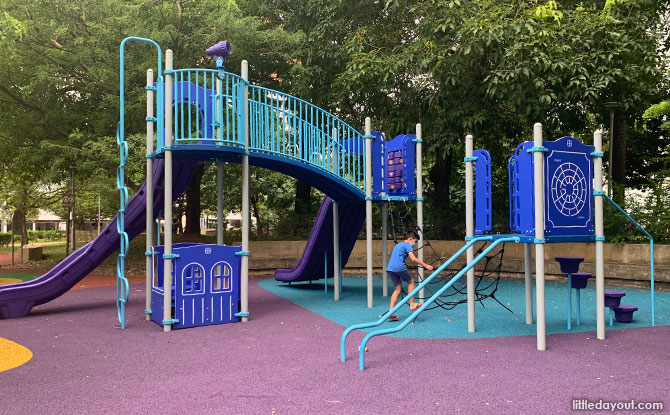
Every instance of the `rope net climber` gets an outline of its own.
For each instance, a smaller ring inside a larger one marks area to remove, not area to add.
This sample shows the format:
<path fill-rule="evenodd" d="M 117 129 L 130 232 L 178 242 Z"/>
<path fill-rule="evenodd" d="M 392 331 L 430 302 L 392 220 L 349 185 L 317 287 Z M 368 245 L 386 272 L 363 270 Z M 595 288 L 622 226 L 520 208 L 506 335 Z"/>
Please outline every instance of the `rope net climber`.
<path fill-rule="evenodd" d="M 485 307 L 484 300 L 491 298 L 508 311 L 512 313 L 514 312 L 495 297 L 500 282 L 505 246 L 504 242 L 496 254 L 485 256 L 485 262 L 483 267 L 475 271 L 475 300 Z M 424 248 L 430 248 L 433 258 L 430 262 L 424 261 L 437 268 L 446 261 L 435 249 L 425 236 L 423 230 L 418 227 L 410 209 L 404 204 L 403 212 L 394 212 L 389 203 L 389 213 L 391 220 L 391 230 L 395 244 L 399 244 L 398 235 L 405 235 L 406 231 L 414 230 L 420 236 L 422 245 L 414 249 L 415 252 Z M 431 310 L 439 308 L 449 311 L 459 305 L 467 302 L 467 285 L 459 281 L 437 298 L 426 310 Z M 431 287 L 437 284 L 441 286 L 467 265 L 464 263 L 461 267 L 443 271 L 443 275 L 430 282 L 425 288 L 428 295 L 423 297 L 414 296 L 420 303 L 433 296 L 434 292 Z M 475 256 L 483 252 L 488 243 L 484 243 L 476 252 Z M 408 293 L 403 289 L 403 296 Z M 418 269 L 418 265 L 410 268 Z M 401 227 L 399 232 L 398 225 Z"/>

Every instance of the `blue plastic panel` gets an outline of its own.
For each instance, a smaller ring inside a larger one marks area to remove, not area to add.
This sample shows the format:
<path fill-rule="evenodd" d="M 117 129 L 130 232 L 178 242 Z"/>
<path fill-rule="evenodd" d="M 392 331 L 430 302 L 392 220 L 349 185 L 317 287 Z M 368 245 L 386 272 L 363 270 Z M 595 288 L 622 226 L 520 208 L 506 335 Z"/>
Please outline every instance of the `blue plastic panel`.
<path fill-rule="evenodd" d="M 383 173 L 384 190 L 388 196 L 406 196 L 411 197 L 416 196 L 415 167 L 415 144 L 412 140 L 416 139 L 416 135 L 410 134 L 397 136 L 393 139 L 384 143 L 384 157 L 382 175 Z M 376 169 L 374 173 L 380 173 Z"/>
<path fill-rule="evenodd" d="M 486 231 L 491 230 L 492 222 L 492 200 L 491 196 L 492 192 L 491 177 L 491 158 L 489 153 L 485 150 L 474 150 L 473 155 L 478 158 L 475 162 L 475 224 L 474 235 L 481 235 Z"/>
<path fill-rule="evenodd" d="M 533 142 L 528 141 L 518 145 L 508 163 L 509 177 L 510 229 L 525 235 L 534 235 L 534 197 L 533 182 L 534 178 L 533 167 L 533 159 L 532 154 L 526 151 L 533 146 Z"/>
<path fill-rule="evenodd" d="M 591 152 L 595 151 L 594 146 L 585 145 L 573 137 L 564 137 L 552 142 L 543 142 L 548 151 L 545 155 L 545 235 L 590 235 L 594 234 L 592 194 L 593 174 Z"/>
<path fill-rule="evenodd" d="M 239 311 L 240 289 L 240 276 L 241 256 L 235 255 L 242 247 L 231 246 L 186 243 L 173 245 L 173 253 L 178 254 L 178 258 L 172 259 L 173 265 L 172 305 L 174 318 L 180 320 L 171 327 L 175 329 L 241 321 L 235 314 Z M 162 325 L 163 312 L 162 267 L 163 263 L 162 256 L 163 247 L 154 247 L 155 276 L 152 291 L 152 320 Z"/>
<path fill-rule="evenodd" d="M 386 146 L 385 137 L 381 132 L 376 131 L 372 131 L 372 135 L 376 138 L 372 141 L 372 158 L 373 162 L 372 169 L 373 187 L 372 192 L 373 196 L 377 196 L 384 192 L 386 187 L 385 162 L 386 153 L 385 150 Z"/>

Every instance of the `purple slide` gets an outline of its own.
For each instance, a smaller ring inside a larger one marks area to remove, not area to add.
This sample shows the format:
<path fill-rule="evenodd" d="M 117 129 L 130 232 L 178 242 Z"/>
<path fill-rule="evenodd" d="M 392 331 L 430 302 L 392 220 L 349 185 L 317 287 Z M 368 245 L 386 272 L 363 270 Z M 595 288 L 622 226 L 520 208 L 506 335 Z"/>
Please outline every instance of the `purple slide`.
<path fill-rule="evenodd" d="M 95 239 L 73 253 L 45 274 L 32 281 L 0 286 L 0 316 L 5 319 L 23 317 L 27 315 L 33 307 L 50 301 L 62 295 L 92 271 L 108 257 L 119 249 L 119 235 L 117 231 L 115 217 Z M 146 182 L 129 202 L 125 214 L 126 231 L 130 240 L 144 231 L 146 222 Z M 175 200 L 181 195 L 187 186 L 197 162 L 182 162 L 175 160 L 173 166 L 173 196 Z M 163 181 L 164 172 L 163 160 L 157 160 L 154 164 L 153 176 L 154 180 L 154 212 L 157 216 L 158 211 L 163 209 L 164 202 Z"/>
<path fill-rule="evenodd" d="M 278 269 L 275 273 L 275 280 L 287 282 L 316 280 L 324 278 L 324 252 L 327 252 L 328 268 L 328 277 L 333 277 L 333 225 L 332 198 L 324 197 L 301 259 L 293 269 Z M 342 262 L 340 266 L 344 267 L 348 260 L 365 218 L 365 205 L 364 200 L 349 202 L 340 202 L 338 207 L 339 223 L 340 250 L 342 254 Z"/>

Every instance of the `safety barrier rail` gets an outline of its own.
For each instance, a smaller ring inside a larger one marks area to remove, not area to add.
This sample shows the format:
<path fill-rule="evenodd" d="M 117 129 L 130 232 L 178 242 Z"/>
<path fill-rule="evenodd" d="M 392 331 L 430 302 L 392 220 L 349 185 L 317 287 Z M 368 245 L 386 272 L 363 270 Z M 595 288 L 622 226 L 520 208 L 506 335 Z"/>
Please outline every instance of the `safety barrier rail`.
<path fill-rule="evenodd" d="M 625 211 L 608 196 L 601 191 L 594 191 L 594 196 L 602 196 L 620 212 L 649 239 L 650 243 L 650 281 L 651 303 L 651 326 L 655 326 L 655 311 L 654 288 L 654 246 L 653 237 L 637 222 Z"/>
<path fill-rule="evenodd" d="M 448 282 L 435 293 L 408 317 L 398 325 L 391 328 L 374 331 L 367 334 L 362 341 L 360 346 L 359 361 L 359 369 L 364 371 L 365 363 L 365 346 L 371 338 L 379 335 L 397 332 L 403 329 L 440 296 L 478 262 L 485 257 L 494 248 L 500 243 L 509 242 L 519 242 L 519 237 L 509 237 L 497 239 L 472 261 L 462 269 Z M 376 327 L 382 324 L 413 296 L 418 295 L 420 291 L 434 278 L 458 257 L 476 242 L 487 241 L 491 241 L 492 237 L 487 236 L 473 238 L 435 271 L 404 298 L 397 303 L 396 306 L 383 315 L 375 322 L 359 324 L 350 327 L 345 330 L 341 338 L 340 348 L 342 362 L 346 361 L 345 346 L 346 338 L 351 331 L 364 328 Z"/>
<path fill-rule="evenodd" d="M 325 170 L 350 183 L 358 189 L 364 190 L 365 180 L 365 145 L 362 134 L 335 116 L 308 102 L 278 91 L 262 87 L 249 85 L 249 123 L 250 151 L 258 152 L 285 157 L 304 162 L 321 170 Z"/>

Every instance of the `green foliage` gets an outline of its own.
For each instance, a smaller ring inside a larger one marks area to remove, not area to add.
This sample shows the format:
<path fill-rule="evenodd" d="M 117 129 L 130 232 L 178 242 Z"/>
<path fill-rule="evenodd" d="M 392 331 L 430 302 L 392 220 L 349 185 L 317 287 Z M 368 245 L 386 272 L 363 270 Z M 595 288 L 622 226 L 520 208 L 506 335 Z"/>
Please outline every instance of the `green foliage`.
<path fill-rule="evenodd" d="M 34 231 L 32 230 L 27 231 L 28 235 L 28 239 L 30 242 L 41 241 L 59 241 L 65 239 L 65 231 L 59 230 L 38 230 Z"/>

